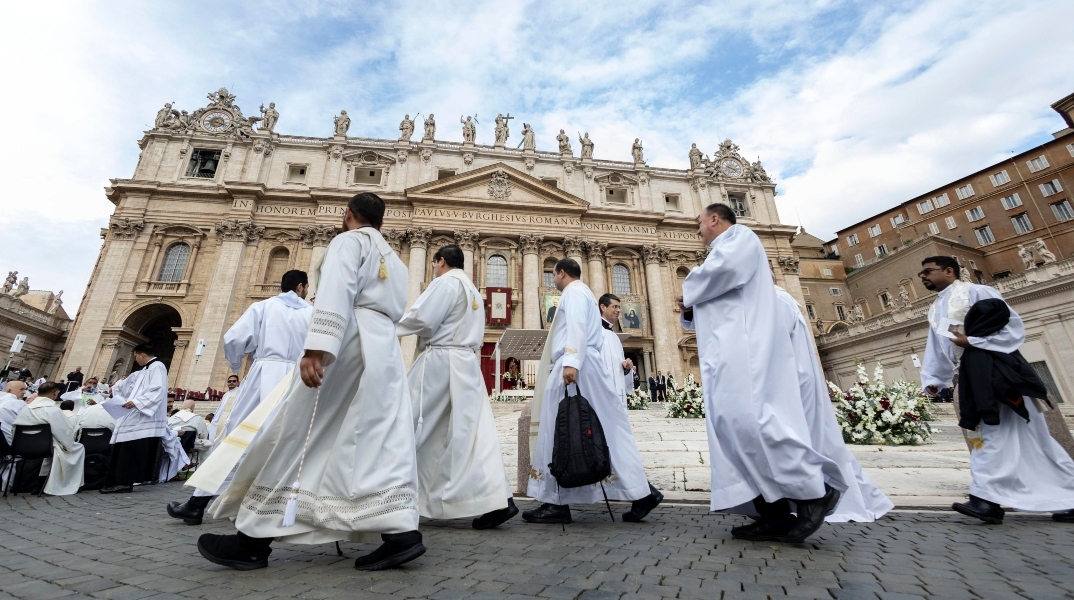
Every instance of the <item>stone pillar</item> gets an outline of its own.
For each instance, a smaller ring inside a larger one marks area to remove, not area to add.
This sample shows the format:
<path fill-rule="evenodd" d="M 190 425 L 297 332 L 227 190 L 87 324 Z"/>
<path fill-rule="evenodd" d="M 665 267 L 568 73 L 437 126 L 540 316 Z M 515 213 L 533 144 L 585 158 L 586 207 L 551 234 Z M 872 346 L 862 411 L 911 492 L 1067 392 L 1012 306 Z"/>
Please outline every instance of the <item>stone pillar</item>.
<path fill-rule="evenodd" d="M 522 284 L 523 318 L 523 329 L 541 329 L 539 295 L 542 276 L 539 261 L 539 247 L 543 241 L 543 237 L 523 234 L 519 238 L 523 254 L 523 280 Z"/>
<path fill-rule="evenodd" d="M 407 308 L 412 305 L 420 295 L 426 271 L 427 249 L 432 233 L 431 229 L 411 228 L 406 231 L 406 237 L 410 245 L 410 252 L 408 270 L 408 295 Z M 413 361 L 416 348 L 416 336 L 406 336 L 401 341 L 401 347 L 404 361 L 408 368 Z"/>
<path fill-rule="evenodd" d="M 103 256 L 79 312 L 78 318 L 69 340 L 61 373 L 71 372 L 75 366 L 82 366 L 87 374 L 99 346 L 102 330 L 106 326 L 133 248 L 135 240 L 146 224 L 144 220 L 134 220 L 127 218 L 113 218 L 109 224 L 108 238 L 102 251 Z"/>
<path fill-rule="evenodd" d="M 583 238 L 575 236 L 566 236 L 564 240 L 563 244 L 566 257 L 574 259 L 579 264 L 581 271 L 581 280 L 589 286 L 589 278 L 587 272 L 587 264 L 584 255 L 584 242 Z"/>
<path fill-rule="evenodd" d="M 609 290 L 605 280 L 604 256 L 607 249 L 607 243 L 599 242 L 593 242 L 587 240 L 585 245 L 587 252 L 589 279 L 589 285 L 595 297 L 599 299 L 599 297 Z"/>
<path fill-rule="evenodd" d="M 675 360 L 675 345 L 668 327 L 660 325 L 667 322 L 670 309 L 661 274 L 661 261 L 666 259 L 667 250 L 655 244 L 642 246 L 642 252 L 645 264 L 646 283 L 647 295 L 650 311 L 650 323 L 654 339 L 654 355 L 655 362 L 654 369 L 665 371 L 671 369 L 679 362 Z"/>
<path fill-rule="evenodd" d="M 299 232 L 302 237 L 302 243 L 304 247 L 312 249 L 310 263 L 306 270 L 312 282 L 313 272 L 326 252 L 328 245 L 337 233 L 337 228 L 332 225 L 310 225 L 299 228 Z M 311 296 L 306 299 L 314 298 L 316 290 L 313 290 Z"/>
<path fill-rule="evenodd" d="M 464 255 L 464 270 L 471 280 L 476 282 L 474 274 L 474 253 L 477 248 L 477 243 L 479 236 L 478 232 L 466 230 L 455 231 L 454 236 L 457 243 L 463 251 Z"/>
<path fill-rule="evenodd" d="M 213 371 L 222 352 L 222 337 L 227 327 L 233 303 L 240 295 L 236 291 L 247 245 L 257 243 L 264 234 L 265 228 L 253 224 L 252 220 L 241 221 L 234 219 L 224 219 L 216 224 L 216 237 L 220 245 L 216 259 L 216 268 L 207 291 L 197 329 L 193 337 L 196 346 L 198 340 L 205 340 L 204 354 L 197 360 L 188 379 L 190 389 L 201 390 L 213 384 Z"/>

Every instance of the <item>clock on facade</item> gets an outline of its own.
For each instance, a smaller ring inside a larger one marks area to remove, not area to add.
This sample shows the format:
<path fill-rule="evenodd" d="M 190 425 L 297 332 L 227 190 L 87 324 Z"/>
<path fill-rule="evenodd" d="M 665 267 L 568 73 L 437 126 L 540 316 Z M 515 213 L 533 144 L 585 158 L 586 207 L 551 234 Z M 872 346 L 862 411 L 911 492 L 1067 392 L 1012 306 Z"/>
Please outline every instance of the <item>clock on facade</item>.
<path fill-rule="evenodd" d="M 737 160 L 730 158 L 723 160 L 720 164 L 720 169 L 726 176 L 734 178 L 740 177 L 743 172 L 743 167 Z"/>
<path fill-rule="evenodd" d="M 213 111 L 204 115 L 201 122 L 203 127 L 206 131 L 217 133 L 224 131 L 231 125 L 231 116 L 225 112 L 219 111 Z"/>

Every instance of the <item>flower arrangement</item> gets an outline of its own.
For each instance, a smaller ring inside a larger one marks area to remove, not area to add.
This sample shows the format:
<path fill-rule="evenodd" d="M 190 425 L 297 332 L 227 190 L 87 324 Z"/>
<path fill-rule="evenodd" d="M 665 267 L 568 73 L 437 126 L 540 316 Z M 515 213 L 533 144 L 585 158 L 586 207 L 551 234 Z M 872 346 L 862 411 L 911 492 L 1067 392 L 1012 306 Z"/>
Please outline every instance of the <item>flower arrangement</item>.
<path fill-rule="evenodd" d="M 888 384 L 884 383 L 882 365 L 878 362 L 874 370 L 872 381 L 869 380 L 865 366 L 859 362 L 857 370 L 858 382 L 845 392 L 833 383 L 828 381 L 829 393 L 834 403 L 835 412 L 846 443 L 860 444 L 916 445 L 932 443 L 931 436 L 933 430 L 929 422 L 935 420 L 929 409 L 930 401 L 914 383 L 899 381 Z"/>
<path fill-rule="evenodd" d="M 702 386 L 694 381 L 692 375 L 687 375 L 681 388 L 675 389 L 669 386 L 667 402 L 667 417 L 672 418 L 701 418 L 705 417 Z"/>
<path fill-rule="evenodd" d="M 628 394 L 626 399 L 628 410 L 646 410 L 650 401 L 649 392 L 643 387 L 639 387 Z"/>

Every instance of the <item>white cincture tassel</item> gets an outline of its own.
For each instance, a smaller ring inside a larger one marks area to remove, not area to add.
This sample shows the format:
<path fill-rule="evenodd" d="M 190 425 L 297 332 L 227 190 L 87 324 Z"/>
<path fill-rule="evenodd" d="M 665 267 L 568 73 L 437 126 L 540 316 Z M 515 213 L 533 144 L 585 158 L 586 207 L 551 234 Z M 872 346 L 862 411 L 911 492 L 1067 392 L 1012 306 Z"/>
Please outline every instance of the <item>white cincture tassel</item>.
<path fill-rule="evenodd" d="M 417 426 L 415 432 L 415 439 L 419 439 L 422 431 L 423 423 L 423 419 L 420 415 L 417 422 Z"/>
<path fill-rule="evenodd" d="M 292 486 L 292 490 L 285 508 L 283 519 L 281 525 L 283 527 L 290 527 L 294 525 L 297 517 L 297 500 L 301 476 L 312 430 L 315 419 L 321 389 L 318 388 L 311 415 L 311 419 L 304 444 L 295 481 Z"/>
<path fill-rule="evenodd" d="M 297 481 L 292 485 L 292 491 L 286 505 L 282 523 L 282 527 L 290 527 L 295 524 L 297 512 L 297 491 L 301 483 Z"/>

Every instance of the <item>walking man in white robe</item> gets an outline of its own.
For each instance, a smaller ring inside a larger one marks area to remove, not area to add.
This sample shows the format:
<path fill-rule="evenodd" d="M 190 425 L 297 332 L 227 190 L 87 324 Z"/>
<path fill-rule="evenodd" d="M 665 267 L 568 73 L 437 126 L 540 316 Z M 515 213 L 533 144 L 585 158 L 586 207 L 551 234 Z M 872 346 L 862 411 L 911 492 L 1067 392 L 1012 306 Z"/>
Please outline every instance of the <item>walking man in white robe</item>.
<path fill-rule="evenodd" d="M 418 335 L 417 356 L 408 374 L 411 401 L 416 419 L 419 513 L 426 518 L 448 519 L 475 516 L 472 525 L 475 529 L 493 529 L 517 514 L 503 462 L 495 422 L 480 369 L 478 354 L 483 341 L 485 314 L 482 296 L 463 270 L 464 254 L 457 244 L 439 248 L 433 257 L 434 279 L 398 324 L 397 335 Z"/>
<path fill-rule="evenodd" d="M 571 258 L 560 259 L 554 269 L 554 283 L 562 294 L 539 367 L 532 414 L 539 418 L 537 439 L 534 447 L 528 494 L 543 503 L 538 509 L 523 512 L 523 520 L 534 523 L 568 523 L 572 521 L 569 503 L 598 503 L 604 499 L 601 486 L 596 484 L 575 488 L 560 488 L 550 472 L 557 410 L 568 385 L 575 384 L 579 392 L 590 402 L 602 425 L 609 449 L 612 473 L 602 485 L 609 499 L 632 502 L 632 508 L 623 517 L 626 521 L 639 522 L 662 501 L 662 495 L 649 485 L 629 423 L 626 405 L 618 396 L 601 355 L 604 338 L 597 302 L 589 288 L 580 281 L 581 267 Z"/>
<path fill-rule="evenodd" d="M 243 361 L 248 355 L 252 361 L 250 369 L 238 391 L 228 393 L 214 416 L 212 429 L 220 429 L 221 434 L 213 438 L 214 447 L 242 422 L 279 383 L 292 372 L 295 363 L 302 354 L 306 336 L 313 313 L 313 306 L 305 301 L 309 280 L 306 272 L 299 270 L 291 270 L 284 274 L 281 281 L 281 294 L 252 304 L 223 336 L 225 357 L 231 370 L 236 373 L 241 370 Z M 167 505 L 168 514 L 190 525 L 201 525 L 204 511 L 218 491 L 197 488 L 185 503 L 172 502 Z M 229 389 L 238 382 L 238 375 L 230 375 L 228 379 Z M 220 489 L 226 487 L 231 478 L 226 478 Z"/>
<path fill-rule="evenodd" d="M 149 344 L 139 344 L 132 351 L 135 362 L 142 368 L 114 385 L 112 390 L 113 396 L 107 403 L 113 407 L 116 424 L 111 441 L 112 448 L 105 486 L 98 491 L 104 494 L 132 492 L 134 483 L 157 481 L 161 476 L 156 468 L 158 456 L 166 450 L 161 446 L 176 435 L 167 428 L 167 410 L 168 376 L 166 366 L 156 357 L 155 352 Z M 177 459 L 165 458 L 174 464 Z M 186 458 L 184 453 L 179 460 Z"/>
<path fill-rule="evenodd" d="M 621 342 L 614 330 L 613 323 L 617 322 L 621 314 L 621 298 L 607 292 L 598 299 L 598 305 L 601 316 L 602 334 L 604 339 L 601 354 L 605 367 L 611 375 L 611 379 L 617 395 L 625 405 L 627 395 L 633 391 L 634 366 L 631 360 L 626 359 Z"/>
<path fill-rule="evenodd" d="M 732 528 L 732 535 L 738 539 L 800 543 L 821 528 L 826 516 L 835 510 L 841 494 L 847 487 L 838 465 L 814 450 L 800 392 L 795 355 L 789 343 L 789 326 L 779 303 L 765 250 L 754 232 L 737 223 L 733 210 L 717 202 L 706 207 L 698 218 L 700 238 L 713 249 L 704 262 L 686 277 L 679 302 L 682 326 L 696 331 L 700 359 L 712 475 L 711 510 L 731 509 L 752 501 L 760 517 L 755 523 Z M 790 501 L 797 505 L 797 518 L 791 518 Z"/>
<path fill-rule="evenodd" d="M 822 455 L 830 459 L 838 465 L 843 475 L 842 481 L 849 486 L 843 493 L 834 512 L 826 518 L 826 522 L 874 522 L 895 507 L 893 503 L 873 484 L 861 468 L 858 461 L 846 446 L 830 398 L 820 362 L 816 354 L 810 326 L 806 322 L 799 304 L 789 293 L 778 287 L 775 291 L 783 306 L 797 367 L 798 379 L 803 407 L 811 438 L 812 447 Z"/>
<path fill-rule="evenodd" d="M 85 452 L 83 446 L 75 441 L 75 429 L 56 401 L 62 389 L 61 385 L 55 382 L 46 381 L 38 386 L 37 398 L 30 402 L 14 421 L 14 426 L 25 426 L 45 424 L 50 426 L 53 439 L 53 456 L 42 460 L 39 474 L 48 478 L 43 490 L 47 495 L 66 495 L 75 494 L 83 483 Z"/>
<path fill-rule="evenodd" d="M 320 544 L 344 540 L 361 541 L 379 533 L 384 543 L 375 551 L 354 561 L 356 569 L 373 570 L 396 567 L 426 552 L 418 528 L 417 476 L 414 422 L 396 325 L 405 312 L 408 288 L 406 267 L 380 233 L 385 207 L 379 196 L 367 192 L 351 197 L 344 215 L 343 232 L 332 240 L 312 284 L 317 302 L 297 374 L 283 397 L 278 415 L 266 424 L 237 469 L 233 481 L 209 509 L 215 518 L 234 517 L 238 535 L 202 535 L 198 542 L 199 552 L 210 561 L 237 569 L 265 568 L 273 538 L 292 543 Z"/>
<path fill-rule="evenodd" d="M 999 403 L 999 423 L 991 425 L 981 421 L 974 432 L 968 433 L 971 442 L 970 469 L 972 480 L 968 502 L 952 504 L 955 511 L 994 524 L 1001 524 L 1005 513 L 1002 504 L 1021 511 L 1053 512 L 1053 520 L 1074 523 L 1074 461 L 1050 435 L 1043 415 L 1031 398 L 1022 397 L 1029 419 L 1028 423 L 1006 404 Z M 919 275 L 925 288 L 938 294 L 929 311 L 930 326 L 921 374 L 922 387 L 927 395 L 937 397 L 945 390 L 955 387 L 955 376 L 964 349 L 971 347 L 1007 354 L 1017 351 L 1025 342 L 1025 330 L 1021 317 L 1011 308 L 1008 323 L 1000 330 L 985 337 L 967 337 L 962 325 L 970 308 L 980 300 L 1003 298 L 993 287 L 960 281 L 960 264 L 950 256 L 937 256 L 924 259 Z"/>

